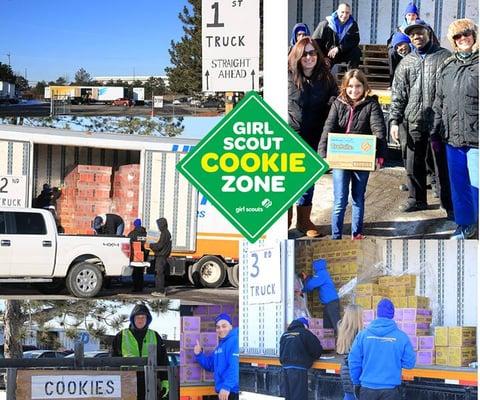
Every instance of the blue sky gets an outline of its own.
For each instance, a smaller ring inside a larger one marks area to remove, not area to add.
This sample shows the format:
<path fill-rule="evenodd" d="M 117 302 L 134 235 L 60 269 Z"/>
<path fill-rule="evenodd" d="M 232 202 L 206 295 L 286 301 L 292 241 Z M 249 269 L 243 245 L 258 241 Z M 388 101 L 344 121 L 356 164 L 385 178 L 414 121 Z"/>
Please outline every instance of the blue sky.
<path fill-rule="evenodd" d="M 182 25 L 177 16 L 184 6 L 190 4 L 185 0 L 85 0 L 81 1 L 61 0 L 1 0 L 3 17 L 0 26 L 0 62 L 8 63 L 7 53 L 10 53 L 11 65 L 14 71 L 23 75 L 26 67 L 29 81 L 47 80 L 55 80 L 60 76 L 68 76 L 69 80 L 73 80 L 75 72 L 82 66 L 92 75 L 132 75 L 135 68 L 135 75 L 163 75 L 165 67 L 171 65 L 168 52 L 171 40 L 179 40 L 183 33 Z"/>

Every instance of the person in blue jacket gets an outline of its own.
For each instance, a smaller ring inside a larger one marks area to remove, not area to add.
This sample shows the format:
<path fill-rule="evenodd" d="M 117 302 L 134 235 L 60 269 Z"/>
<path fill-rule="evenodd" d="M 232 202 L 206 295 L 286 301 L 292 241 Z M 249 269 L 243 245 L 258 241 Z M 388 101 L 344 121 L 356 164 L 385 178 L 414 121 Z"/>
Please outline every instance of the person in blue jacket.
<path fill-rule="evenodd" d="M 231 318 L 228 314 L 222 313 L 216 317 L 215 321 L 219 342 L 213 354 L 208 355 L 204 353 L 202 347 L 198 341 L 194 348 L 196 360 L 203 368 L 210 372 L 214 373 L 215 390 L 218 394 L 218 400 L 238 400 L 239 396 L 239 335 L 238 328 L 233 328 Z"/>
<path fill-rule="evenodd" d="M 318 289 L 319 300 L 324 306 L 323 327 L 327 329 L 334 329 L 336 335 L 338 322 L 340 319 L 340 313 L 339 298 L 334 284 L 327 269 L 327 263 L 325 259 L 313 260 L 312 267 L 313 265 L 314 275 L 306 277 L 302 291 L 307 293 Z"/>
<path fill-rule="evenodd" d="M 291 38 L 290 40 L 288 54 L 291 50 L 299 40 L 306 36 L 311 36 L 310 31 L 307 24 L 303 23 L 296 23 L 292 30 Z"/>
<path fill-rule="evenodd" d="M 359 400 L 401 400 L 400 390 L 402 368 L 411 369 L 415 366 L 416 356 L 409 338 L 406 333 L 400 330 L 393 319 L 395 310 L 392 302 L 384 297 L 377 306 L 377 318 L 365 329 L 357 334 L 348 357 L 351 379 L 355 387 L 355 391 Z"/>

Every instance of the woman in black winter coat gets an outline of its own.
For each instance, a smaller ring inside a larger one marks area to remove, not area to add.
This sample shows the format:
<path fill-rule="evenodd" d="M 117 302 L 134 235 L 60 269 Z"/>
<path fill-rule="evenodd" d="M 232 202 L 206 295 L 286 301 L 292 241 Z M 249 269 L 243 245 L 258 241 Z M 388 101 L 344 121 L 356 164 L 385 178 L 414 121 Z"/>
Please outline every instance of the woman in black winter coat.
<path fill-rule="evenodd" d="M 334 78 L 326 65 L 325 60 L 316 42 L 309 37 L 304 37 L 296 43 L 289 55 L 288 60 L 289 71 L 288 92 L 288 109 L 289 125 L 310 145 L 313 150 L 317 151 L 320 138 L 328 112 L 330 99 L 338 94 L 338 88 Z M 320 235 L 316 227 L 310 219 L 314 185 L 297 201 L 297 229 L 303 232 L 310 237 L 316 237 Z M 290 208 L 288 225 L 290 226 L 292 213 Z"/>
<path fill-rule="evenodd" d="M 441 141 L 446 142 L 446 152 L 454 215 L 457 228 L 452 237 L 456 239 L 468 239 L 474 237 L 477 232 L 479 202 L 479 174 L 478 170 L 479 158 L 478 144 L 479 140 L 479 70 L 478 27 L 471 19 L 457 19 L 449 27 L 447 36 L 455 53 L 445 61 L 437 73 L 436 95 L 434 104 L 435 120 L 431 138 L 432 147 L 441 147 Z"/>
<path fill-rule="evenodd" d="M 376 161 L 377 168 L 382 168 L 386 152 L 386 128 L 382 110 L 376 96 L 369 96 L 370 89 L 365 75 L 358 69 L 347 71 L 342 81 L 340 96 L 333 103 L 324 128 L 320 143 L 320 155 L 325 158 L 327 154 L 328 133 L 371 134 L 377 136 Z M 342 239 L 344 216 L 348 202 L 350 184 L 351 182 L 352 208 L 352 239 L 363 239 L 363 225 L 365 193 L 369 175 L 368 171 L 333 169 L 334 203 L 332 214 L 332 239 Z"/>

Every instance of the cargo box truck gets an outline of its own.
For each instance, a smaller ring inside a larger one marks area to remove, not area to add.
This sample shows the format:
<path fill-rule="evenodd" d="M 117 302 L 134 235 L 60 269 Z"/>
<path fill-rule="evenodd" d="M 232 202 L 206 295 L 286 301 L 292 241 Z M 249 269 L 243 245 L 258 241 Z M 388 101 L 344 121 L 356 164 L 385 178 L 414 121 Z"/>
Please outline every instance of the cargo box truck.
<path fill-rule="evenodd" d="M 341 306 L 357 300 L 353 296 L 357 282 L 368 281 L 379 275 L 403 276 L 410 273 L 415 281 L 415 295 L 428 297 L 433 315 L 432 327 L 477 327 L 477 241 L 390 240 L 366 241 L 293 241 L 289 240 L 251 245 L 242 241 L 240 248 L 241 283 L 240 288 L 240 375 L 241 389 L 246 399 L 266 398 L 271 399 L 281 398 L 283 375 L 279 360 L 279 347 L 280 337 L 292 320 L 299 316 L 295 301 L 294 288 L 296 273 L 307 272 L 313 259 L 324 258 L 330 266 L 329 271 L 341 294 Z M 406 399 L 424 400 L 435 399 L 477 399 L 477 370 L 468 366 L 458 367 L 446 365 L 420 365 L 420 357 L 417 352 L 417 364 L 413 370 L 402 370 L 402 391 Z M 309 399 L 331 400 L 344 398 L 339 373 L 341 360 L 332 349 L 323 357 L 315 362 L 309 373 Z M 313 297 L 309 295 L 308 307 L 312 317 L 323 318 L 315 308 L 320 307 L 316 291 Z M 280 260 L 278 268 L 268 268 L 268 275 L 262 277 L 262 267 L 272 267 L 265 257 Z M 276 293 L 272 296 L 272 288 L 277 288 Z M 337 275 L 339 268 L 344 274 Z"/>
<path fill-rule="evenodd" d="M 160 235 L 155 221 L 160 217 L 166 217 L 172 235 L 173 249 L 169 264 L 170 275 L 185 275 L 194 284 L 201 287 L 218 287 L 227 282 L 238 288 L 238 244 L 241 236 L 221 214 L 178 173 L 176 165 L 196 144 L 199 140 L 190 139 L 80 132 L 48 128 L 37 128 L 5 125 L 0 127 L 0 207 L 31 207 L 34 199 L 41 192 L 43 184 L 48 183 L 53 187 L 62 185 L 68 172 L 77 165 L 110 166 L 114 172 L 124 165 L 138 164 L 140 172 L 138 192 L 138 216 L 148 231 L 149 241 L 156 241 Z"/>

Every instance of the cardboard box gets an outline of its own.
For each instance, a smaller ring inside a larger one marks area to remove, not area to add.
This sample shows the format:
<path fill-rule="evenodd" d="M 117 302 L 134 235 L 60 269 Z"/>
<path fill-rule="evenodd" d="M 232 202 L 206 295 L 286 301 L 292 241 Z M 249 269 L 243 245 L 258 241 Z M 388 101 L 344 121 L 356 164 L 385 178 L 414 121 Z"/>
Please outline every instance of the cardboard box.
<path fill-rule="evenodd" d="M 403 320 L 405 321 L 412 322 L 427 323 L 431 323 L 432 318 L 432 314 L 431 310 L 424 309 L 410 308 L 404 308 L 403 311 Z"/>
<path fill-rule="evenodd" d="M 395 307 L 396 308 L 408 308 L 408 297 L 391 297 L 390 301 L 391 300 Z"/>
<path fill-rule="evenodd" d="M 402 297 L 411 296 L 415 295 L 415 288 L 411 288 L 406 286 L 388 286 L 386 291 L 383 292 L 383 294 L 389 297 Z"/>
<path fill-rule="evenodd" d="M 417 351 L 418 349 L 418 338 L 419 337 L 415 336 L 408 335 L 409 338 L 411 343 L 414 350 Z"/>
<path fill-rule="evenodd" d="M 200 343 L 202 347 L 213 347 L 217 346 L 218 342 L 218 337 L 217 333 L 213 333 L 201 332 L 200 335 Z"/>
<path fill-rule="evenodd" d="M 355 289 L 358 296 L 369 296 L 380 295 L 379 286 L 378 284 L 370 283 L 367 283 L 363 284 L 358 284 Z"/>
<path fill-rule="evenodd" d="M 374 135 L 346 134 L 328 133 L 327 154 L 327 162 L 331 168 L 351 170 L 375 171 L 376 138 Z"/>
<path fill-rule="evenodd" d="M 448 327 L 438 326 L 436 327 L 435 328 L 434 334 L 435 340 L 435 346 L 441 346 L 445 347 L 449 345 L 448 340 Z"/>
<path fill-rule="evenodd" d="M 425 336 L 429 334 L 429 324 L 423 323 L 405 322 L 405 321 L 401 323 L 401 328 L 407 335 L 416 336 Z"/>
<path fill-rule="evenodd" d="M 472 362 L 476 360 L 476 347 L 448 347 L 448 358 L 447 365 L 459 367 L 463 366 L 467 366 Z"/>
<path fill-rule="evenodd" d="M 449 346 L 453 346 L 457 347 L 464 346 L 471 346 L 476 344 L 476 327 L 463 327 L 458 326 L 454 327 L 448 327 L 448 340 Z"/>
<path fill-rule="evenodd" d="M 444 365 L 444 366 L 448 365 L 448 347 L 436 347 L 435 350 L 435 359 L 436 357 L 435 363 L 438 365 Z"/>
<path fill-rule="evenodd" d="M 355 300 L 356 304 L 359 305 L 365 309 L 372 309 L 372 296 L 357 296 Z"/>
<path fill-rule="evenodd" d="M 372 296 L 372 308 L 376 310 L 379 302 L 384 298 L 386 298 L 383 296 Z"/>
<path fill-rule="evenodd" d="M 200 317 L 182 317 L 181 320 L 181 331 L 184 332 L 200 332 L 200 324 L 201 320 Z"/>
<path fill-rule="evenodd" d="M 363 321 L 364 323 L 368 323 L 372 322 L 375 318 L 375 312 L 372 308 L 371 310 L 363 310 Z"/>
<path fill-rule="evenodd" d="M 398 322 L 402 322 L 404 318 L 403 315 L 403 308 L 395 308 L 394 318 L 394 321 Z"/>
<path fill-rule="evenodd" d="M 434 336 L 422 336 L 418 337 L 418 349 L 421 350 L 434 350 L 435 348 L 435 343 Z"/>
<path fill-rule="evenodd" d="M 202 378 L 202 369 L 199 364 L 187 364 L 189 365 L 185 365 L 180 368 L 180 379 L 181 383 L 192 383 L 201 382 Z"/>
<path fill-rule="evenodd" d="M 182 350 L 185 349 L 193 349 L 197 342 L 198 341 L 200 341 L 200 333 L 192 332 L 188 332 L 184 333 L 180 333 L 180 347 Z"/>
<path fill-rule="evenodd" d="M 196 363 L 195 359 L 195 355 L 193 351 L 193 349 L 190 349 L 182 348 L 180 354 L 180 365 L 182 366 L 190 364 L 194 364 Z"/>
<path fill-rule="evenodd" d="M 327 337 L 329 338 L 320 338 L 320 342 L 324 350 L 335 350 L 335 338 Z"/>
<path fill-rule="evenodd" d="M 202 381 L 205 382 L 213 382 L 214 380 L 214 373 L 212 372 L 207 371 L 203 369 L 202 370 Z"/>
<path fill-rule="evenodd" d="M 418 296 L 408 296 L 408 305 L 404 308 L 415 308 L 428 309 L 430 305 L 430 301 L 428 297 Z"/>
<path fill-rule="evenodd" d="M 309 321 L 309 325 L 310 329 L 322 329 L 323 327 L 323 319 L 319 318 L 311 318 Z"/>
<path fill-rule="evenodd" d="M 435 364 L 435 350 L 418 350 L 417 353 L 416 364 L 423 365 L 431 365 Z"/>

